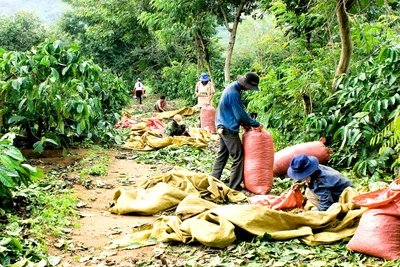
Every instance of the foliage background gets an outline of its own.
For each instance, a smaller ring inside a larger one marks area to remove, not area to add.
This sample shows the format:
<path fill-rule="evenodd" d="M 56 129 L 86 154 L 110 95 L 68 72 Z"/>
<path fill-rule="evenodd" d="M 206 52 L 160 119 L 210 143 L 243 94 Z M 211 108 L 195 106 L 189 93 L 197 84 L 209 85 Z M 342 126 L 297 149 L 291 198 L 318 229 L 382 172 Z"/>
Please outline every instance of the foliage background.
<path fill-rule="evenodd" d="M 259 121 L 273 134 L 276 151 L 294 144 L 326 138 L 328 147 L 334 151 L 329 164 L 345 173 L 359 186 L 379 181 L 389 182 L 399 177 L 400 161 L 400 79 L 400 5 L 397 0 L 377 1 L 360 0 L 348 10 L 352 51 L 349 70 L 336 78 L 335 71 L 339 61 L 342 43 L 336 13 L 336 1 L 311 1 L 271 0 L 249 1 L 217 1 L 195 0 L 189 4 L 178 0 L 158 1 L 130 0 L 64 0 L 62 4 L 70 7 L 55 24 L 41 24 L 42 13 L 22 13 L 0 17 L 0 131 L 2 135 L 11 132 L 24 137 L 26 144 L 39 152 L 52 147 L 69 147 L 76 144 L 98 143 L 111 146 L 123 143 L 124 133 L 112 127 L 120 119 L 121 111 L 131 102 L 133 82 L 140 76 L 149 94 L 168 96 L 169 100 L 182 99 L 182 105 L 193 106 L 196 102 L 194 87 L 200 73 L 209 71 L 217 90 L 213 102 L 216 107 L 223 88 L 238 75 L 251 70 L 259 74 L 261 91 L 243 94 L 243 102 L 249 111 L 257 112 Z M 8 179 L 0 179 L 1 196 L 10 204 L 23 185 L 28 185 L 35 180 L 35 172 L 25 173 L 23 159 L 16 155 L 12 160 L 2 159 L 3 167 Z M 227 11 L 227 21 L 232 21 L 241 4 L 246 4 L 246 16 L 241 16 L 230 71 L 230 81 L 225 81 L 224 73 L 227 44 L 231 35 L 222 25 L 225 18 L 218 11 Z M 7 234 L 0 241 L 11 249 L 2 249 L 2 262 L 29 255 L 19 240 Z M 179 159 L 179 164 L 203 166 L 189 161 L 192 156 Z M 210 159 L 206 159 L 203 170 L 211 167 Z M 15 151 L 9 143 L 4 144 L 6 151 Z M 160 152 L 153 157 L 157 158 L 169 153 Z M 56 6 L 59 1 L 49 1 Z M 6 213 L 0 208 L 0 216 Z M 223 9 L 217 3 L 224 3 Z M 35 1 L 39 5 L 44 1 Z"/>

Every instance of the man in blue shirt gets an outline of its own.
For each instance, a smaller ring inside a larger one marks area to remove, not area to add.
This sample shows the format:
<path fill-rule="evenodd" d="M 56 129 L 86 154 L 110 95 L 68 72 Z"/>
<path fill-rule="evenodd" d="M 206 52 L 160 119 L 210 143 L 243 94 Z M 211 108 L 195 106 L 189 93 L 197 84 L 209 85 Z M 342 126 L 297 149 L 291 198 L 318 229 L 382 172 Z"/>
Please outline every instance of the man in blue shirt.
<path fill-rule="evenodd" d="M 251 118 L 245 110 L 244 106 L 241 101 L 241 95 L 243 91 L 250 90 L 255 90 L 259 91 L 259 78 L 256 73 L 248 72 L 243 76 L 239 75 L 236 81 L 230 84 L 224 89 L 217 108 L 215 122 L 220 138 L 220 147 L 211 175 L 219 180 L 230 155 L 232 158 L 232 162 L 229 186 L 232 189 L 237 190 L 241 190 L 242 188 L 240 184 L 243 180 L 243 163 L 244 155 L 243 146 L 239 134 L 240 126 L 247 127 L 259 127 L 262 125 L 256 120 Z"/>
<path fill-rule="evenodd" d="M 308 156 L 304 154 L 300 154 L 291 160 L 287 173 L 289 177 L 295 180 L 301 180 L 305 181 L 301 185 L 304 183 L 307 187 L 306 192 L 306 196 L 314 206 L 316 206 L 319 211 L 325 211 L 334 203 L 338 201 L 339 197 L 347 187 L 355 187 L 348 178 L 332 168 L 320 164 L 317 158 L 313 156 Z M 312 192 L 307 192 L 309 190 Z"/>

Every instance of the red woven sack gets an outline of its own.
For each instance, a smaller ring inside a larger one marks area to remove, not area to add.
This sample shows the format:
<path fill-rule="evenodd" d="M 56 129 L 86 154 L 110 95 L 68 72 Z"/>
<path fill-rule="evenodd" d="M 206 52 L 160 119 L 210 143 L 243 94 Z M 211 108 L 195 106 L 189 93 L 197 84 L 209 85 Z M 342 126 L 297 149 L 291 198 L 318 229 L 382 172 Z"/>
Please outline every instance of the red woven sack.
<path fill-rule="evenodd" d="M 275 153 L 274 158 L 274 164 L 273 171 L 276 176 L 281 176 L 285 175 L 290 164 L 291 159 L 296 156 L 300 154 L 305 154 L 308 156 L 314 156 L 318 158 L 320 164 L 324 164 L 328 162 L 332 153 L 332 150 L 329 150 L 325 145 L 325 138 L 320 138 L 319 141 L 308 142 L 299 144 L 293 146 L 287 147 Z"/>
<path fill-rule="evenodd" d="M 264 195 L 268 193 L 272 187 L 273 183 L 274 146 L 273 140 L 271 135 L 266 131 L 259 128 L 247 131 L 243 135 L 242 139 L 244 148 L 244 184 L 247 190 L 259 195 Z"/>
<path fill-rule="evenodd" d="M 158 133 L 163 134 L 165 127 L 164 123 L 160 120 L 156 118 L 150 118 L 146 123 L 146 125 L 149 129 L 150 130 L 160 132 Z"/>
<path fill-rule="evenodd" d="M 298 208 L 302 209 L 303 207 L 302 202 L 303 204 L 303 197 L 301 191 L 297 186 L 296 188 L 292 187 L 288 193 L 283 196 L 267 195 L 258 195 L 248 198 L 249 204 L 256 205 L 267 206 L 272 209 L 277 210 Z"/>
<path fill-rule="evenodd" d="M 369 208 L 362 216 L 355 234 L 346 246 L 348 248 L 355 251 L 377 257 L 383 258 L 387 260 L 395 260 L 400 258 L 400 178 L 391 184 L 389 188 L 356 196 L 353 200 L 354 203 Z"/>
<path fill-rule="evenodd" d="M 211 133 L 215 133 L 216 131 L 215 120 L 215 116 L 216 112 L 214 107 L 212 105 L 208 105 L 208 104 L 201 108 L 200 116 L 201 128 L 204 129 L 208 130 Z"/>

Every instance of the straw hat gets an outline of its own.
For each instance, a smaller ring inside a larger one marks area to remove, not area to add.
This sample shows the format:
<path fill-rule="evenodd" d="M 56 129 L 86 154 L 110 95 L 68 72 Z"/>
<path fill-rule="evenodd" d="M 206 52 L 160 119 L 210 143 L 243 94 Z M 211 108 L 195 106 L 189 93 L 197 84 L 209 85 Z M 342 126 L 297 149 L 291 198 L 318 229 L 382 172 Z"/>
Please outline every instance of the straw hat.
<path fill-rule="evenodd" d="M 184 123 L 184 122 L 181 116 L 182 115 L 176 114 L 173 118 L 174 121 L 179 125 L 185 124 Z"/>

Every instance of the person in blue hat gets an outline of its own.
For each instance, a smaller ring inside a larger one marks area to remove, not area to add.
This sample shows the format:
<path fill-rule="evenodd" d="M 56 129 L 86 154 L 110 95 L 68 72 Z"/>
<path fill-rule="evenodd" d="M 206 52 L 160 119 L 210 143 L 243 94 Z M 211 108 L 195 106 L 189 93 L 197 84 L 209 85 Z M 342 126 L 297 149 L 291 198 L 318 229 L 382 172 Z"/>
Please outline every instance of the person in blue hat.
<path fill-rule="evenodd" d="M 312 204 L 320 211 L 326 211 L 331 205 L 339 200 L 339 197 L 347 187 L 355 187 L 347 177 L 330 167 L 320 164 L 317 158 L 313 156 L 308 156 L 304 154 L 300 154 L 291 160 L 287 173 L 290 178 L 296 180 L 303 180 L 303 183 L 299 184 L 307 187 L 305 195 Z"/>
<path fill-rule="evenodd" d="M 198 101 L 197 106 L 201 108 L 205 106 L 206 105 L 211 105 L 212 103 L 212 99 L 215 92 L 215 89 L 213 84 L 211 80 L 207 74 L 206 73 L 202 73 L 199 80 L 196 84 L 195 89 L 195 93 L 198 98 Z"/>

